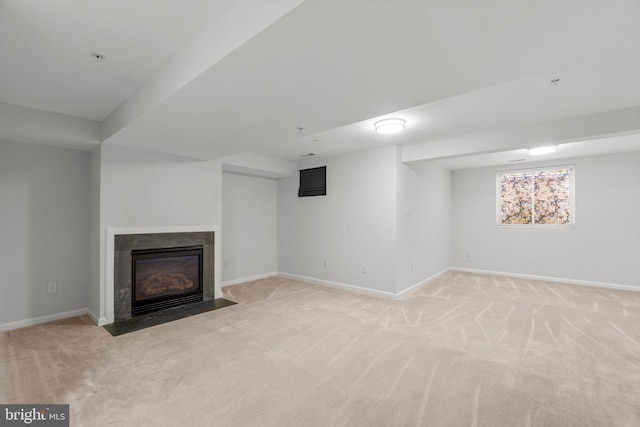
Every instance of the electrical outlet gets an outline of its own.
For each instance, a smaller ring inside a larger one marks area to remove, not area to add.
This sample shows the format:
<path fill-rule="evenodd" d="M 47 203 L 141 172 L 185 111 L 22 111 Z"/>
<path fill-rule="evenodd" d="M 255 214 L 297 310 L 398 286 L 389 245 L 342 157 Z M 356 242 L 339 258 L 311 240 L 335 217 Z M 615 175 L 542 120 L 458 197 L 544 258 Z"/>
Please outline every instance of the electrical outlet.
<path fill-rule="evenodd" d="M 47 288 L 48 295 L 49 294 L 56 294 L 57 292 L 57 284 L 53 282 L 52 283 L 48 283 Z"/>
<path fill-rule="evenodd" d="M 362 264 L 361 268 L 361 272 L 363 273 L 367 273 L 367 266 L 366 264 Z"/>
<path fill-rule="evenodd" d="M 324 267 L 328 267 L 328 261 L 326 258 L 323 263 Z"/>
<path fill-rule="evenodd" d="M 471 256 L 470 252 L 468 251 L 466 251 L 465 254 L 467 258 L 470 258 Z"/>
<path fill-rule="evenodd" d="M 413 272 L 414 270 L 414 264 L 412 263 L 410 263 L 410 271 Z"/>

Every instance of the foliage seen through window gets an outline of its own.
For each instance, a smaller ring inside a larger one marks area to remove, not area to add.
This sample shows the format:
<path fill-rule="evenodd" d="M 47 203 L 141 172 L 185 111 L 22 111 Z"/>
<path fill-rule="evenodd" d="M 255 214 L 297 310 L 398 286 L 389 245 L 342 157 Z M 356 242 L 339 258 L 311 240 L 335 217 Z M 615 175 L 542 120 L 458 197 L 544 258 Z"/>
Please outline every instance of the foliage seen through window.
<path fill-rule="evenodd" d="M 573 192 L 573 179 L 574 175 L 572 166 L 566 166 L 552 169 L 528 170 L 498 173 L 497 179 L 499 195 L 498 211 L 498 225 L 568 225 L 574 223 Z"/>

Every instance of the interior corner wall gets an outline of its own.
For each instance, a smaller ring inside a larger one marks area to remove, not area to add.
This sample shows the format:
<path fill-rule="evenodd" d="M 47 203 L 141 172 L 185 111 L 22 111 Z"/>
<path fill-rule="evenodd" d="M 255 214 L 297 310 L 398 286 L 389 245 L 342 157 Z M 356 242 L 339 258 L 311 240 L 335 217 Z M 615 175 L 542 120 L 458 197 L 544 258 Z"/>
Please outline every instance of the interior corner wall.
<path fill-rule="evenodd" d="M 89 152 L 89 186 L 90 190 L 89 211 L 89 268 L 88 297 L 87 304 L 90 316 L 97 322 L 100 316 L 100 293 L 101 285 L 100 262 L 103 258 L 103 251 L 101 246 L 100 218 L 101 170 L 101 157 L 102 147 L 98 146 Z"/>
<path fill-rule="evenodd" d="M 309 164 L 308 167 L 327 165 L 327 196 L 297 197 L 299 181 L 299 175 L 278 180 L 278 271 L 314 279 L 376 291 L 395 293 L 397 147 L 385 147 L 328 159 L 322 164 Z M 366 265 L 366 273 L 361 272 Z"/>
<path fill-rule="evenodd" d="M 224 172 L 222 176 L 222 281 L 223 285 L 268 275 L 274 275 L 277 271 L 277 183 L 275 179 Z"/>
<path fill-rule="evenodd" d="M 104 291 L 105 258 L 104 253 L 106 229 L 114 227 L 208 226 L 221 224 L 222 171 L 220 162 L 198 160 L 165 154 L 143 151 L 124 147 L 102 144 L 100 158 L 101 167 L 100 176 L 100 248 L 101 252 L 98 256 L 100 260 L 100 284 L 93 284 L 100 287 L 100 294 Z M 103 303 L 101 305 L 101 317 L 105 316 Z"/>
<path fill-rule="evenodd" d="M 523 168 L 569 164 L 575 164 L 575 228 L 557 229 L 510 228 L 496 227 L 496 171 L 509 169 L 496 167 L 455 171 L 453 175 L 454 249 L 453 262 L 456 267 L 608 284 L 640 287 L 640 223 L 637 219 L 640 211 L 640 152 L 574 158 L 519 166 Z"/>
<path fill-rule="evenodd" d="M 89 155 L 86 151 L 4 141 L 0 141 L 0 270 L 2 274 L 0 278 L 0 325 L 7 324 L 24 325 L 36 322 L 40 318 L 87 309 L 89 246 L 87 235 L 89 227 Z M 57 293 L 49 295 L 46 290 L 49 282 L 57 283 Z"/>
<path fill-rule="evenodd" d="M 399 293 L 444 271 L 451 266 L 452 196 L 451 171 L 432 162 L 399 164 L 398 175 L 397 206 L 397 227 L 398 251 L 396 293 Z"/>

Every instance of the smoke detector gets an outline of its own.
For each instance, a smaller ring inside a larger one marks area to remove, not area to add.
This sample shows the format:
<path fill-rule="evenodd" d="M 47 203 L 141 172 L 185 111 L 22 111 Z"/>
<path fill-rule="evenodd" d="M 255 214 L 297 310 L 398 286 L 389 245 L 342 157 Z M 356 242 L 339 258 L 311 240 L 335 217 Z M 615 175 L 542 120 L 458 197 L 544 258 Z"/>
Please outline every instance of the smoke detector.
<path fill-rule="evenodd" d="M 101 62 L 105 60 L 106 59 L 105 56 L 99 53 L 95 52 L 91 52 L 90 55 L 96 62 Z"/>

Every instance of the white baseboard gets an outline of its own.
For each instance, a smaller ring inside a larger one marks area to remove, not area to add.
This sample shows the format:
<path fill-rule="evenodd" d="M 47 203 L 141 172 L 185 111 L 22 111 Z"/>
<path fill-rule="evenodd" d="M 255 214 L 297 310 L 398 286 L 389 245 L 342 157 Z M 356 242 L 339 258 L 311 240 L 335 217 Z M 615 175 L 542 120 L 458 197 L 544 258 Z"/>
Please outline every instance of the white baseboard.
<path fill-rule="evenodd" d="M 398 293 L 377 290 L 304 276 L 281 272 L 270 273 L 224 282 L 220 285 L 224 287 L 260 279 L 277 276 L 289 278 L 329 287 L 357 292 L 374 296 L 396 299 L 400 299 L 415 290 L 429 283 L 450 271 L 455 271 L 479 274 L 520 278 L 549 282 L 563 283 L 577 285 L 640 292 L 640 286 L 618 284 L 552 277 L 475 269 L 459 267 L 450 267 L 423 280 Z M 0 324 L 0 332 L 13 330 L 58 320 L 84 315 L 88 315 L 97 325 L 102 326 L 110 323 L 107 318 L 98 316 L 91 310 L 86 308 L 28 319 Z M 217 298 L 223 298 L 220 294 Z"/>
<path fill-rule="evenodd" d="M 317 279 L 312 277 L 302 276 L 294 274 L 279 272 L 278 275 L 283 277 L 287 277 L 291 279 L 295 279 L 324 286 L 328 286 L 334 288 L 357 292 L 375 296 L 396 299 L 400 299 L 415 290 L 429 283 L 451 270 L 451 268 L 447 268 L 409 287 L 401 292 L 395 293 L 360 287 L 361 286 L 348 285 L 344 283 L 334 282 L 327 280 Z"/>
<path fill-rule="evenodd" d="M 83 309 L 76 310 L 60 313 L 23 320 L 0 324 L 0 332 L 13 330 L 27 327 L 58 320 L 89 314 L 89 310 L 85 308 Z"/>
<path fill-rule="evenodd" d="M 310 283 L 340 289 L 347 290 L 370 295 L 395 299 L 400 298 L 395 294 L 390 292 L 377 290 L 336 282 L 329 281 L 310 277 L 287 273 L 282 272 L 278 272 L 278 276 L 299 280 Z"/>
<path fill-rule="evenodd" d="M 398 299 L 403 297 L 417 289 L 431 282 L 450 271 L 451 271 L 451 268 L 447 268 L 437 273 L 424 280 L 421 281 L 398 293 L 395 295 Z"/>
<path fill-rule="evenodd" d="M 315 284 L 346 290 L 353 291 L 370 295 L 394 299 L 400 299 L 415 290 L 431 282 L 451 270 L 450 267 L 433 275 L 426 279 L 421 281 L 398 293 L 391 293 L 391 292 L 375 290 L 352 285 L 324 280 L 287 273 L 279 272 L 278 275 L 284 277 L 300 280 Z"/>
<path fill-rule="evenodd" d="M 268 273 L 252 276 L 239 279 L 229 280 L 231 281 L 225 281 L 221 283 L 221 287 L 231 286 L 234 285 L 251 281 L 256 280 L 277 276 L 279 274 L 276 272 L 270 272 L 272 273 Z"/>
<path fill-rule="evenodd" d="M 550 282 L 562 283 L 585 286 L 607 288 L 612 289 L 634 291 L 640 291 L 640 286 L 617 284 L 571 279 L 551 277 L 514 273 L 490 271 L 458 267 L 451 267 L 450 271 L 456 271 L 472 273 L 490 275 L 511 277 Z"/>
<path fill-rule="evenodd" d="M 108 318 L 104 317 L 99 317 L 96 313 L 89 309 L 87 309 L 87 314 L 97 326 L 103 326 L 112 323 Z"/>
<path fill-rule="evenodd" d="M 100 319 L 99 316 L 89 309 L 87 309 L 87 314 L 92 320 L 97 325 L 101 324 L 100 323 Z"/>

